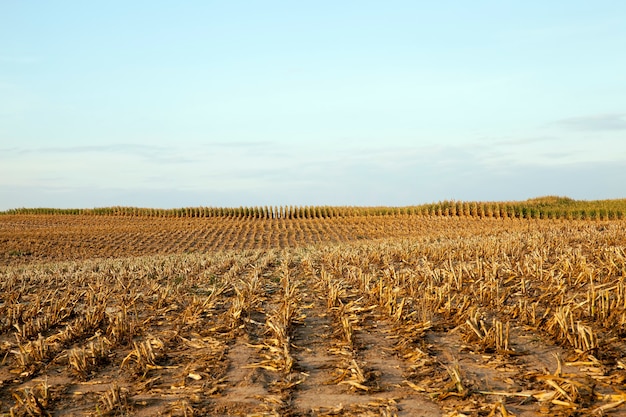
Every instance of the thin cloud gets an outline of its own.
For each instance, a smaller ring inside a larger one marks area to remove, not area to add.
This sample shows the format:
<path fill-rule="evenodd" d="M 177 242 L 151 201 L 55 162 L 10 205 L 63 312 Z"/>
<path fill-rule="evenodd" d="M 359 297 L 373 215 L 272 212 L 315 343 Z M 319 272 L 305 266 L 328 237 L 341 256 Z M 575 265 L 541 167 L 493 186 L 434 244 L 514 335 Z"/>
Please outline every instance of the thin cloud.
<path fill-rule="evenodd" d="M 572 152 L 568 152 L 562 151 L 564 152 L 547 152 L 543 154 L 544 159 L 545 158 L 552 159 L 559 159 L 564 160 L 571 159 L 576 156 L 576 154 Z"/>
<path fill-rule="evenodd" d="M 112 144 L 108 145 L 87 146 L 53 147 L 49 147 L 36 149 L 37 152 L 50 153 L 97 153 L 101 152 L 118 153 L 122 153 L 126 154 L 131 153 L 156 153 L 168 151 L 170 148 L 158 146 L 134 144 Z"/>
<path fill-rule="evenodd" d="M 26 55 L 22 56 L 14 56 L 0 55 L 0 63 L 13 64 L 36 64 L 42 62 L 42 58 L 35 56 L 30 56 Z"/>
<path fill-rule="evenodd" d="M 544 143 L 553 142 L 558 140 L 557 138 L 549 136 L 541 136 L 537 137 L 530 137 L 505 140 L 496 141 L 493 145 L 498 146 L 521 146 L 534 144 L 539 143 Z"/>
<path fill-rule="evenodd" d="M 167 150 L 167 147 L 133 144 L 112 144 L 108 145 L 75 146 L 55 147 L 23 148 L 14 147 L 2 149 L 1 152 L 11 152 L 17 154 L 60 154 L 83 153 L 97 153 L 101 152 L 116 153 L 128 153 L 151 152 L 155 152 Z"/>
<path fill-rule="evenodd" d="M 579 131 L 615 131 L 626 130 L 626 114 L 606 114 L 569 118 L 560 120 L 555 123 L 556 125 Z"/>
<path fill-rule="evenodd" d="M 215 142 L 211 142 L 203 143 L 201 146 L 215 148 L 213 147 L 224 148 L 250 148 L 254 149 L 257 148 L 270 147 L 275 145 L 275 143 L 270 141 L 253 141 L 255 142 L 247 141 L 234 141 L 230 142 L 220 141 Z"/>
<path fill-rule="evenodd" d="M 25 148 L 19 148 L 15 147 L 11 148 L 0 149 L 0 153 L 6 157 L 10 157 L 11 155 L 28 157 L 33 156 L 70 155 L 89 154 L 96 155 L 113 154 L 129 156 L 134 156 L 160 163 L 187 163 L 199 161 L 188 155 L 182 155 L 175 148 L 155 145 L 125 144 L 111 144 L 107 145 L 98 145 L 55 147 Z"/>

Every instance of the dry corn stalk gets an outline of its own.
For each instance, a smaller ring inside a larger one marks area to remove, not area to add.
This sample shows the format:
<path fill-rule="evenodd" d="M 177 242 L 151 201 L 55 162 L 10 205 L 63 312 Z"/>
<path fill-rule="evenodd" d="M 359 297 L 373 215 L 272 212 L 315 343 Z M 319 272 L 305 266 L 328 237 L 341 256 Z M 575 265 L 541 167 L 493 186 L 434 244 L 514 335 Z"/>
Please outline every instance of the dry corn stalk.
<path fill-rule="evenodd" d="M 132 339 L 136 331 L 136 319 L 128 314 L 126 305 L 123 305 L 121 309 L 117 314 L 109 316 L 109 324 L 107 332 L 112 340 L 118 343 L 128 344 L 132 342 Z"/>
<path fill-rule="evenodd" d="M 20 343 L 18 337 L 18 350 L 10 350 L 15 355 L 16 361 L 20 368 L 20 369 L 25 370 L 30 367 L 39 365 L 46 361 L 52 354 L 53 350 L 47 340 L 40 334 L 37 340 L 29 342 L 24 345 Z"/>
<path fill-rule="evenodd" d="M 11 408 L 10 413 L 12 416 L 19 413 L 24 413 L 30 416 L 51 416 L 50 412 L 46 409 L 48 407 L 51 397 L 47 380 L 31 388 L 25 388 L 13 393 L 13 396 L 15 400 L 15 405 Z"/>
<path fill-rule="evenodd" d="M 121 389 L 115 382 L 111 387 L 111 388 L 102 394 L 99 399 L 99 405 L 96 410 L 98 415 L 115 415 L 119 413 L 126 413 L 129 409 L 128 397 L 126 391 Z"/>
<path fill-rule="evenodd" d="M 123 360 L 121 364 L 121 368 L 131 368 L 134 373 L 143 377 L 151 370 L 161 368 L 156 362 L 158 361 L 161 355 L 161 350 L 163 349 L 164 345 L 162 341 L 156 338 L 150 338 L 139 343 L 133 341 L 133 349 Z"/>
<path fill-rule="evenodd" d="M 99 364 L 107 361 L 110 350 L 111 343 L 106 338 L 98 337 L 95 341 L 91 341 L 87 347 L 81 348 L 76 348 L 69 351 L 68 356 L 68 364 L 72 370 L 82 378 L 86 378 L 92 370 L 96 368 Z"/>
<path fill-rule="evenodd" d="M 354 388 L 366 391 L 370 389 L 368 386 L 364 385 L 368 380 L 363 370 L 355 359 L 352 359 L 349 364 L 347 368 L 348 372 L 343 372 L 337 384 L 344 384 L 349 385 Z"/>
<path fill-rule="evenodd" d="M 505 326 L 501 321 L 494 319 L 493 323 L 492 330 L 494 330 L 494 335 L 495 341 L 494 340 L 495 347 L 496 352 L 509 352 L 509 341 L 510 325 L 508 321 Z"/>
<path fill-rule="evenodd" d="M 458 363 L 451 366 L 445 365 L 444 366 L 449 376 L 450 380 L 445 386 L 442 390 L 436 393 L 438 399 L 442 400 L 451 396 L 455 396 L 463 398 L 467 396 L 469 392 L 464 385 L 462 379 Z"/>

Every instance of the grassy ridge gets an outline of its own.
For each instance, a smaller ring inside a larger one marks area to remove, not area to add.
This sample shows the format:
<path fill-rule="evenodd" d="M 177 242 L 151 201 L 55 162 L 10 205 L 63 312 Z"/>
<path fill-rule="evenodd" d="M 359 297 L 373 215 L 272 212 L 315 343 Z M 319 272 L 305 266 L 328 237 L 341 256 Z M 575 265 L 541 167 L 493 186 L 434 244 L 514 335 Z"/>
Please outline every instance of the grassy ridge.
<path fill-rule="evenodd" d="M 537 219 L 552 218 L 575 219 L 626 219 L 626 199 L 600 200 L 575 200 L 565 197 L 547 196 L 514 202 L 483 202 L 443 201 L 413 206 L 393 207 L 315 206 L 265 206 L 229 208 L 230 207 L 192 207 L 169 209 L 126 207 L 108 207 L 88 209 L 26 208 L 11 209 L 0 213 L 1 214 L 43 214 L 76 215 L 135 216 L 160 217 L 221 217 L 266 219 L 271 218 L 287 218 L 291 219 L 304 218 L 320 218 L 370 216 L 405 215 L 452 216 L 485 218 L 518 218 Z"/>

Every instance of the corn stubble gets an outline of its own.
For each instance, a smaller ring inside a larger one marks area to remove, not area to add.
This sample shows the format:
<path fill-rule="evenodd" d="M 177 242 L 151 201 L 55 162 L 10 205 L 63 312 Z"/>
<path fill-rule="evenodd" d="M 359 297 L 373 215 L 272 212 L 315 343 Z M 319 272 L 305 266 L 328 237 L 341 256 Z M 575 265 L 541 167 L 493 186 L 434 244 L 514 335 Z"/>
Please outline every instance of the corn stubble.
<path fill-rule="evenodd" d="M 446 227 L 420 228 L 418 235 L 343 243 L 329 243 L 298 248 L 221 251 L 211 253 L 23 264 L 0 268 L 0 350 L 5 375 L 0 410 L 5 415 L 54 415 L 74 401 L 66 386 L 49 386 L 45 376 L 63 374 L 74 384 L 102 385 L 108 387 L 85 396 L 79 415 L 125 415 L 148 405 L 147 397 L 161 399 L 170 415 L 203 415 L 215 408 L 241 381 L 227 380 L 228 371 L 234 367 L 265 372 L 271 382 L 268 396 L 249 415 L 399 415 L 409 392 L 421 401 L 434 401 L 445 415 L 507 416 L 522 412 L 555 415 L 608 415 L 625 411 L 626 356 L 626 225 L 620 220 L 602 222 L 441 218 Z M 325 382 L 345 394 L 368 398 L 349 404 L 321 404 L 312 411 L 292 408 L 308 375 L 301 369 L 295 351 L 309 348 L 294 344 L 293 336 L 313 310 L 303 305 L 304 293 L 314 293 L 320 300 L 319 306 L 332 325 L 327 348 L 333 360 Z M 385 376 L 366 360 L 363 334 L 387 339 L 402 364 L 403 383 L 394 388 L 384 384 Z M 483 369 L 508 369 L 507 383 L 481 381 L 468 357 L 480 358 Z M 246 363 L 230 363 L 229 349 L 243 339 L 256 354 Z M 298 219 L 273 219 L 293 229 Z M 538 346 L 558 354 L 546 356 L 532 350 Z M 436 345 L 441 340 L 455 340 L 459 347 Z M 384 335 L 377 330 L 380 324 L 391 330 Z M 229 412 L 238 413 L 235 400 Z"/>

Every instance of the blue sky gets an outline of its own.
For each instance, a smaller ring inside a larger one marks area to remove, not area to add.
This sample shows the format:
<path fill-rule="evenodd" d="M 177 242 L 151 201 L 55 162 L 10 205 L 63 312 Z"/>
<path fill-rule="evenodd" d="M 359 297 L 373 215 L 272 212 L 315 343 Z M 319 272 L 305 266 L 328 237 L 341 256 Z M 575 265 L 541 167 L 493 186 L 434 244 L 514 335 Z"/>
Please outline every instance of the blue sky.
<path fill-rule="evenodd" d="M 478 1 L 474 2 L 370 1 L 255 1 L 13 2 L 0 0 L 0 210 L 17 207 L 93 207 L 117 205 L 161 207 L 266 205 L 410 205 L 442 200 L 519 200 L 542 195 L 565 195 L 579 199 L 626 198 L 626 3 L 611 1 Z"/>

